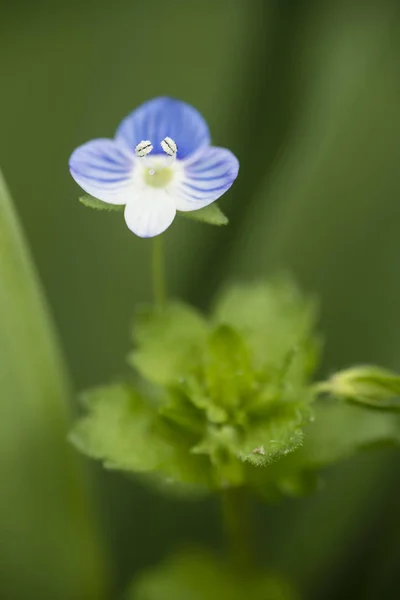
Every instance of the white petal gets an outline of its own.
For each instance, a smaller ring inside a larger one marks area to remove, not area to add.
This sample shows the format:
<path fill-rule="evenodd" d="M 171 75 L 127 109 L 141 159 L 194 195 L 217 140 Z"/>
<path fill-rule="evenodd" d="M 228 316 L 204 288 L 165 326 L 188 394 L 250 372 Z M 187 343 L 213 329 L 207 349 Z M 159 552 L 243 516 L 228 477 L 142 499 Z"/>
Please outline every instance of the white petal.
<path fill-rule="evenodd" d="M 125 208 L 125 218 L 128 228 L 134 233 L 140 237 L 146 238 L 156 236 L 162 233 L 170 226 L 174 219 L 176 212 L 175 204 L 171 198 L 164 189 L 151 188 L 151 189 L 146 188 L 136 194 L 133 199 L 130 199 Z"/>

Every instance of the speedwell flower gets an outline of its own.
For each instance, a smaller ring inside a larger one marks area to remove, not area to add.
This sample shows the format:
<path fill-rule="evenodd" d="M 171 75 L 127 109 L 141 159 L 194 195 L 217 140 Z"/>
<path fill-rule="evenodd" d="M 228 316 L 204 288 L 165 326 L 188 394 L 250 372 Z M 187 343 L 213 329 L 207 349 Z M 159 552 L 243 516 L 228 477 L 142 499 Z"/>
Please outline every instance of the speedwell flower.
<path fill-rule="evenodd" d="M 109 204 L 125 205 L 125 220 L 130 230 L 140 237 L 153 237 L 163 232 L 171 225 L 177 211 L 194 211 L 211 204 L 230 188 L 238 173 L 239 165 L 237 158 L 227 149 L 210 146 L 210 136 L 208 126 L 198 111 L 186 103 L 166 97 L 159 97 L 144 103 L 123 120 L 118 128 L 114 139 L 95 139 L 77 148 L 72 154 L 69 164 L 71 173 L 76 182 L 89 194 Z"/>

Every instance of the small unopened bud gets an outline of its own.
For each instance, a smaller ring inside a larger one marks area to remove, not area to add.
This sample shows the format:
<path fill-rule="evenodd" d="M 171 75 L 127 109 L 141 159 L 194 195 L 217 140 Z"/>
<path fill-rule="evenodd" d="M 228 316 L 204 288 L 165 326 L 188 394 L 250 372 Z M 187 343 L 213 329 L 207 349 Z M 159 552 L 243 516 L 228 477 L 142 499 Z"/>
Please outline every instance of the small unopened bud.
<path fill-rule="evenodd" d="M 400 376 L 396 373 L 390 371 L 379 367 L 368 365 L 361 365 L 341 371 L 335 374 L 327 381 L 317 385 L 317 390 L 348 400 L 382 408 L 400 408 Z"/>
<path fill-rule="evenodd" d="M 164 152 L 170 156 L 174 156 L 177 152 L 178 149 L 176 144 L 174 140 L 169 137 L 165 137 L 161 142 L 161 146 Z"/>
<path fill-rule="evenodd" d="M 139 157 L 143 157 L 149 154 L 153 149 L 153 147 L 150 141 L 146 140 L 142 141 L 136 146 L 135 151 L 136 155 Z"/>

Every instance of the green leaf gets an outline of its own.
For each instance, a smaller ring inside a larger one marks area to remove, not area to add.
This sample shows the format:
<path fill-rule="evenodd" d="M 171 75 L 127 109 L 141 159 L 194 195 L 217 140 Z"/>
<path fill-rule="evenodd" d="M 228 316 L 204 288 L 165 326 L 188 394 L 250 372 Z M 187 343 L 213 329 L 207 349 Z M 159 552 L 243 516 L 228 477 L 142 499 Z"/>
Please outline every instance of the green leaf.
<path fill-rule="evenodd" d="M 294 298 L 292 288 L 273 285 L 242 288 L 243 295 L 251 298 L 250 311 L 259 303 L 253 329 L 243 326 L 243 321 L 249 317 L 241 305 L 237 306 L 239 327 L 235 327 L 235 308 L 228 317 L 226 312 L 221 320 L 230 320 L 229 324 L 215 320 L 210 322 L 193 309 L 180 303 L 171 303 L 163 310 L 151 308 L 140 310 L 134 328 L 135 348 L 128 360 L 144 380 L 147 390 L 141 400 L 142 410 L 149 401 L 154 423 L 164 419 L 175 434 L 168 437 L 168 444 L 175 445 L 182 434 L 188 436 L 186 450 L 192 457 L 202 455 L 207 464 L 212 486 L 239 485 L 244 483 L 245 463 L 257 466 L 269 464 L 298 448 L 302 440 L 302 430 L 311 418 L 310 403 L 316 398 L 312 388 L 307 386 L 310 366 L 307 349 L 293 345 L 295 324 L 301 322 L 296 332 L 310 329 L 308 304 L 303 305 L 298 294 Z M 144 464 L 144 472 L 159 472 L 165 476 L 168 470 L 165 465 Z M 270 344 L 281 353 L 266 363 L 261 357 L 268 353 Z M 285 327 L 288 310 L 284 310 L 285 298 L 294 316 L 289 322 L 289 328 Z M 162 454 L 167 459 L 172 456 L 172 463 L 177 462 L 171 449 L 164 448 Z M 269 305 L 273 307 L 273 319 L 265 318 L 264 311 Z M 117 428 L 119 422 L 106 418 L 104 426 Z M 126 468 L 137 472 L 140 466 L 132 462 Z M 116 439 L 123 439 L 124 435 L 119 431 Z M 152 384 L 157 384 L 159 391 L 152 390 Z M 140 435 L 134 434 L 131 438 L 140 439 Z M 109 458 L 112 443 L 106 453 Z M 120 457 L 115 464 L 123 464 Z M 125 423 L 130 419 L 120 417 Z M 127 456 L 134 453 L 133 447 Z M 279 337 L 282 329 L 283 341 Z M 173 478 L 179 480 L 177 473 Z"/>
<path fill-rule="evenodd" d="M 305 430 L 304 445 L 292 458 L 294 464 L 309 467 L 319 467 L 334 463 L 351 456 L 358 451 L 372 446 L 386 444 L 400 444 L 400 415 L 396 415 L 353 404 L 347 404 L 328 399 L 324 399 L 314 403 L 315 413 L 315 421 Z"/>
<path fill-rule="evenodd" d="M 260 368 L 268 367 L 278 369 L 290 358 L 290 366 L 291 376 L 301 381 L 315 368 L 319 352 L 319 341 L 314 333 L 316 310 L 314 302 L 304 298 L 289 280 L 277 280 L 272 282 L 237 285 L 227 289 L 220 297 L 215 308 L 215 318 L 217 322 L 230 325 L 243 334 L 253 350 L 256 363 Z"/>
<path fill-rule="evenodd" d="M 123 212 L 126 206 L 120 205 L 110 204 L 102 201 L 90 195 L 86 195 L 79 198 L 79 201 L 85 206 L 96 210 L 111 211 L 116 211 Z"/>
<path fill-rule="evenodd" d="M 165 310 L 143 309 L 138 313 L 134 324 L 133 335 L 136 346 L 135 350 L 128 357 L 129 363 L 144 377 L 154 383 L 165 385 L 179 381 L 190 369 L 194 369 L 199 363 L 204 342 L 208 332 L 208 326 L 205 320 L 195 309 L 177 302 L 168 305 Z"/>
<path fill-rule="evenodd" d="M 319 471 L 323 468 L 349 458 L 359 452 L 378 446 L 400 444 L 400 416 L 354 404 L 340 402 L 334 399 L 325 398 L 314 403 L 315 419 L 304 430 L 303 445 L 294 452 L 263 469 L 252 470 L 247 473 L 248 479 L 257 491 L 269 499 L 280 494 L 298 495 L 315 490 Z"/>
<path fill-rule="evenodd" d="M 240 459 L 256 466 L 265 466 L 281 458 L 298 449 L 302 444 L 304 435 L 302 430 L 310 421 L 313 414 L 307 402 L 300 402 L 278 401 L 270 407 L 269 413 L 265 412 L 262 419 L 251 422 L 245 431 L 242 441 L 237 447 L 237 454 Z"/>
<path fill-rule="evenodd" d="M 400 410 L 400 376 L 388 370 L 374 366 L 357 366 L 339 372 L 335 374 L 326 382 L 318 385 L 321 391 L 326 391 L 337 397 L 343 397 L 344 399 L 365 404 L 379 408 L 384 408 Z"/>
<path fill-rule="evenodd" d="M 189 454 L 195 438 L 187 431 L 180 429 L 178 436 L 176 427 L 171 427 L 167 421 L 158 415 L 157 408 L 147 399 L 142 398 L 136 391 L 126 385 L 116 384 L 106 387 L 101 387 L 88 391 L 81 398 L 87 410 L 86 414 L 78 421 L 70 435 L 70 440 L 83 452 L 93 458 L 100 459 L 107 468 L 125 470 L 137 473 L 147 473 L 158 479 L 160 473 L 169 483 L 182 483 L 190 485 L 210 485 L 208 461 L 203 457 Z"/>
<path fill-rule="evenodd" d="M 54 598 L 65 600 L 82 597 L 92 600 L 104 598 L 107 573 L 102 547 L 94 521 L 94 513 L 79 458 L 65 441 L 70 421 L 70 391 L 60 351 L 43 293 L 5 183 L 0 173 L 0 375 L 2 399 L 0 403 L 0 545 L 1 565 L 0 572 L 2 597 L 23 599 L 38 596 L 43 599 Z"/>
<path fill-rule="evenodd" d="M 179 215 L 189 219 L 218 226 L 227 225 L 229 221 L 227 217 L 222 212 L 218 205 L 215 202 L 199 210 L 191 211 L 178 211 Z M 79 200 L 84 206 L 97 210 L 123 212 L 126 207 L 123 205 L 116 205 L 107 203 L 96 198 L 90 195 L 85 195 L 79 198 Z"/>
<path fill-rule="evenodd" d="M 204 362 L 204 373 L 205 385 L 212 402 L 231 411 L 239 406 L 244 399 L 253 393 L 255 382 L 255 374 L 252 368 L 250 353 L 242 338 L 233 328 L 226 325 L 216 327 L 207 341 L 207 347 Z"/>
<path fill-rule="evenodd" d="M 261 572 L 253 571 L 248 576 L 240 574 L 240 569 L 234 568 L 217 557 L 204 552 L 191 550 L 174 556 L 161 565 L 142 574 L 133 584 L 128 595 L 129 600 L 242 600 L 246 598 L 253 600 L 294 600 L 298 597 L 287 582 L 275 576 Z"/>
<path fill-rule="evenodd" d="M 209 224 L 218 226 L 227 225 L 229 222 L 228 218 L 226 217 L 219 207 L 216 202 L 215 202 L 207 206 L 198 210 L 190 211 L 182 211 L 178 212 L 179 215 L 186 218 Z"/>
<path fill-rule="evenodd" d="M 221 426 L 209 426 L 207 431 L 199 444 L 192 448 L 193 454 L 203 454 L 208 456 L 210 461 L 214 468 L 214 477 L 219 488 L 226 488 L 227 485 L 232 486 L 238 486 L 244 484 L 244 472 L 243 465 L 237 460 L 236 451 L 239 442 L 238 438 L 239 434 L 236 428 L 229 425 Z"/>
<path fill-rule="evenodd" d="M 179 381 L 179 392 L 184 395 L 186 402 L 191 404 L 202 412 L 203 416 L 205 415 L 208 422 L 218 424 L 224 424 L 228 419 L 228 412 L 223 408 L 214 403 L 203 383 L 200 377 L 189 374 Z"/>

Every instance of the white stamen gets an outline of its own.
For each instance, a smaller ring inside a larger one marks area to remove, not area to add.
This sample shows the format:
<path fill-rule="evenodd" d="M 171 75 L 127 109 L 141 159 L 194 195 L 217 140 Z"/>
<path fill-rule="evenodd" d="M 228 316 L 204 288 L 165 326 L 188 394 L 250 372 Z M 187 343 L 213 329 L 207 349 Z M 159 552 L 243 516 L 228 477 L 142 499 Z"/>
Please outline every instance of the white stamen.
<path fill-rule="evenodd" d="M 139 157 L 143 157 L 147 155 L 153 150 L 153 146 L 149 140 L 143 140 L 136 146 L 135 151 L 136 155 Z"/>
<path fill-rule="evenodd" d="M 170 156 L 175 156 L 177 152 L 178 149 L 176 144 L 174 140 L 169 137 L 165 137 L 161 142 L 161 146 L 164 152 Z"/>

